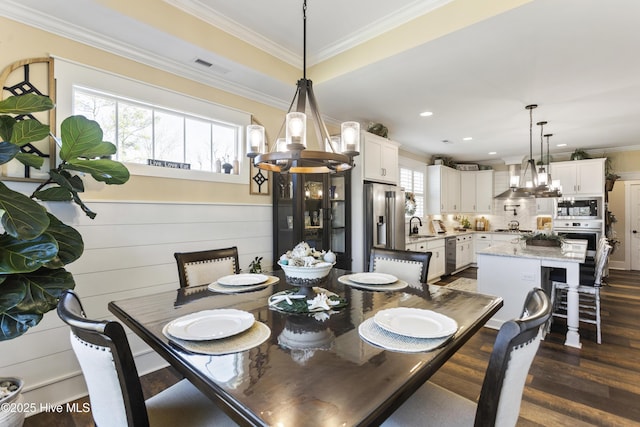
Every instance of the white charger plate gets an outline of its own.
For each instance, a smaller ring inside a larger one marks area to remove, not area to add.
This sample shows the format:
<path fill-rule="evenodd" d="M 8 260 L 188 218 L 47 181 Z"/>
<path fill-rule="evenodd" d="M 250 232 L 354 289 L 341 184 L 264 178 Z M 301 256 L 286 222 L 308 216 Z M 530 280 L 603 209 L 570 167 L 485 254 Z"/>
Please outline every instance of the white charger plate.
<path fill-rule="evenodd" d="M 455 333 L 458 328 L 458 324 L 454 319 L 439 313 L 429 310 L 406 307 L 398 307 L 379 311 L 375 314 L 374 319 L 375 323 L 382 328 L 393 333 L 415 338 L 437 338 L 449 336 Z"/>
<path fill-rule="evenodd" d="M 398 281 L 398 278 L 392 275 L 383 273 L 369 272 L 364 273 L 358 273 L 350 275 L 350 280 L 356 283 L 370 285 L 381 285 L 390 284 Z"/>
<path fill-rule="evenodd" d="M 280 279 L 275 276 L 267 276 L 268 280 L 264 282 L 260 283 L 256 285 L 238 286 L 228 286 L 222 285 L 217 282 L 214 282 L 208 285 L 208 289 L 214 292 L 230 294 L 246 292 L 263 289 L 270 285 L 277 284 Z"/>
<path fill-rule="evenodd" d="M 263 283 L 267 281 L 269 277 L 265 275 L 261 274 L 249 273 L 243 273 L 237 274 L 224 276 L 218 279 L 217 283 L 224 286 L 244 286 L 257 285 Z"/>
<path fill-rule="evenodd" d="M 360 337 L 365 341 L 375 346 L 380 347 L 386 350 L 409 353 L 424 352 L 433 350 L 441 346 L 449 340 L 450 336 L 438 338 L 415 338 L 397 334 L 382 328 L 375 323 L 374 318 L 369 318 L 359 325 L 358 329 Z"/>
<path fill-rule="evenodd" d="M 184 340 L 199 341 L 220 339 L 235 335 L 248 329 L 252 326 L 255 320 L 253 314 L 241 310 L 231 309 L 217 309 L 215 310 L 207 310 L 194 313 L 176 319 L 167 324 L 167 332 L 173 337 Z"/>
<path fill-rule="evenodd" d="M 370 285 L 354 282 L 351 278 L 352 275 L 345 275 L 338 277 L 338 281 L 343 284 L 353 287 L 366 290 L 379 291 L 395 291 L 403 289 L 408 287 L 408 283 L 402 280 L 398 280 L 392 283 L 388 284 L 381 285 L 377 284 L 375 285 Z"/>

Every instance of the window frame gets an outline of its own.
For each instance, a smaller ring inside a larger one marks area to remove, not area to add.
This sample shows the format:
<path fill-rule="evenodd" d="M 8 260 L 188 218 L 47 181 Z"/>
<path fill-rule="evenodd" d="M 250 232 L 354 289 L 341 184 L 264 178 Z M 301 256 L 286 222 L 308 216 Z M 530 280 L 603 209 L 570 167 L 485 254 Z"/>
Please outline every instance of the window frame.
<path fill-rule="evenodd" d="M 182 112 L 197 117 L 204 117 L 205 119 L 239 126 L 238 139 L 238 147 L 240 171 L 237 175 L 198 170 L 169 168 L 125 162 L 131 175 L 240 184 L 248 184 L 251 164 L 245 154 L 244 130 L 251 121 L 251 114 L 178 92 L 84 65 L 56 57 L 55 62 L 55 73 L 57 88 L 57 101 L 56 106 L 58 121 L 56 125 L 59 133 L 60 124 L 63 119 L 73 114 L 74 86 L 108 94 L 142 104 L 147 104 L 159 109 Z"/>
<path fill-rule="evenodd" d="M 426 210 L 427 187 L 426 183 L 427 173 L 426 164 L 415 160 L 401 157 L 399 160 L 399 183 L 402 187 L 401 176 L 402 178 L 402 169 L 406 169 L 412 171 L 412 186 L 413 184 L 413 174 L 416 172 L 422 173 L 423 179 L 422 186 L 423 184 L 423 193 L 416 193 L 413 190 L 413 188 L 409 189 L 405 188 L 404 190 L 407 192 L 414 192 L 415 194 L 421 194 L 422 198 L 422 212 L 423 213 L 419 214 L 418 210 L 414 216 L 418 216 L 424 219 Z M 411 216 L 405 214 L 405 220 L 408 221 Z"/>

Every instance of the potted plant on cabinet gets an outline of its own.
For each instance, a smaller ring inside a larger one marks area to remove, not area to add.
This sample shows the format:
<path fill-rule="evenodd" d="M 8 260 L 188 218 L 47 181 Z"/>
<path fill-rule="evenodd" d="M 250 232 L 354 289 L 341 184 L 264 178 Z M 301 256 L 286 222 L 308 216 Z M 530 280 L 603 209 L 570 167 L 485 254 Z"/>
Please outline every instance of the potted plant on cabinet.
<path fill-rule="evenodd" d="M 610 157 L 606 157 L 605 164 L 605 191 L 609 192 L 612 191 L 616 180 L 620 178 L 620 176 L 614 172 L 612 159 Z"/>
<path fill-rule="evenodd" d="M 20 336 L 39 323 L 45 313 L 54 309 L 62 292 L 75 287 L 74 276 L 63 267 L 81 257 L 84 249 L 83 239 L 78 231 L 56 218 L 42 202 L 75 202 L 91 220 L 97 215 L 81 200 L 80 195 L 84 190 L 83 180 L 79 174 L 91 175 L 96 181 L 118 185 L 129 180 L 129 172 L 124 165 L 108 158 L 116 152 L 116 145 L 102 140 L 103 134 L 99 124 L 82 116 L 71 116 L 62 121 L 60 138 L 55 138 L 59 149 L 59 164 L 48 172 L 49 178 L 38 186 L 29 197 L 0 182 L 0 219 L 2 227 L 0 238 L 0 341 L 9 340 Z M 0 165 L 15 159 L 27 166 L 40 169 L 44 158 L 19 150 L 22 145 L 44 139 L 50 134 L 49 127 L 32 118 L 31 113 L 49 110 L 54 107 L 49 97 L 32 94 L 12 96 L 0 102 Z M 16 116 L 25 118 L 17 121 Z"/>

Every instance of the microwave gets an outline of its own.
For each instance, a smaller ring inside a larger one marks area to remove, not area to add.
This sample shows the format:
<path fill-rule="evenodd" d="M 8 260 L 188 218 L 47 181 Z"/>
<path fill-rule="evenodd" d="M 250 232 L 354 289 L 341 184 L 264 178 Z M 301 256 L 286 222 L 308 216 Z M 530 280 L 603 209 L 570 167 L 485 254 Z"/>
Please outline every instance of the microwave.
<path fill-rule="evenodd" d="M 558 201 L 557 205 L 556 218 L 561 219 L 595 219 L 599 218 L 600 211 L 599 204 L 599 199 L 585 199 L 577 200 L 573 199 L 571 200 L 564 200 Z"/>

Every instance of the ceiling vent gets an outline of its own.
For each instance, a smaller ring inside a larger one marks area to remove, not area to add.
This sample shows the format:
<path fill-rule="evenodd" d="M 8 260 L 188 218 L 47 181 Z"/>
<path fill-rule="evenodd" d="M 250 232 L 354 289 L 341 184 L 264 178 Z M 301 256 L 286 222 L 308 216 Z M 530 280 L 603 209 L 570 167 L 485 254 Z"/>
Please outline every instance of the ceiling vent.
<path fill-rule="evenodd" d="M 230 70 L 225 68 L 218 65 L 214 65 L 214 64 L 206 60 L 199 58 L 195 58 L 193 61 L 194 63 L 199 65 L 205 67 L 209 68 L 212 72 L 219 74 L 227 74 Z"/>

